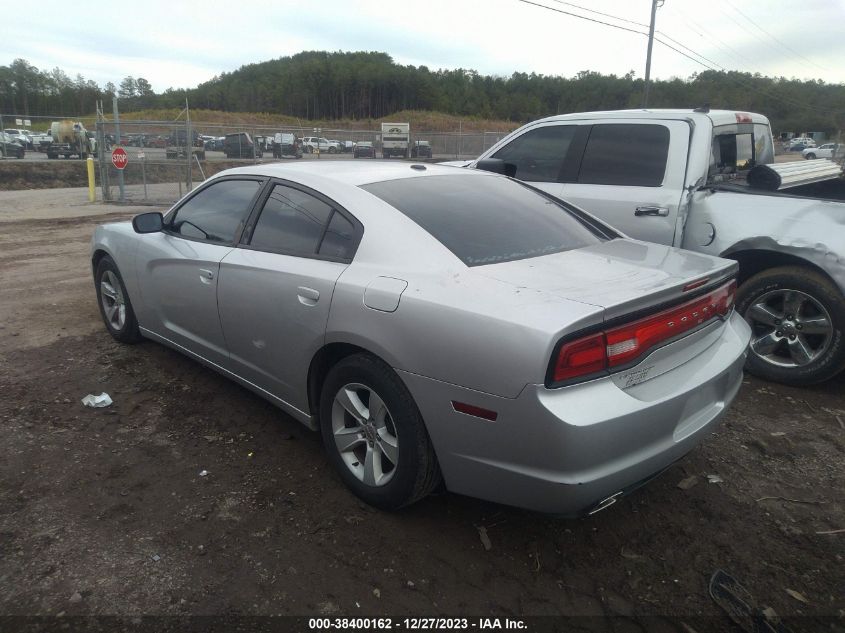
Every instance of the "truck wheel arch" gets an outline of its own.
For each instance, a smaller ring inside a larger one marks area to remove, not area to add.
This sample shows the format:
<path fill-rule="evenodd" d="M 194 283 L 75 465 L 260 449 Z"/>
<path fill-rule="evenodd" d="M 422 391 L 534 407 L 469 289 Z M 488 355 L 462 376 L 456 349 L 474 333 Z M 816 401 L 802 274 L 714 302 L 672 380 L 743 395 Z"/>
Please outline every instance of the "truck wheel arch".
<path fill-rule="evenodd" d="M 753 276 L 765 270 L 783 266 L 796 266 L 810 269 L 824 276 L 836 286 L 842 288 L 842 284 L 838 283 L 827 271 L 807 259 L 792 254 L 776 251 L 760 249 L 743 250 L 726 252 L 721 254 L 722 257 L 735 260 L 739 263 L 738 285 L 742 285 L 747 280 Z"/>

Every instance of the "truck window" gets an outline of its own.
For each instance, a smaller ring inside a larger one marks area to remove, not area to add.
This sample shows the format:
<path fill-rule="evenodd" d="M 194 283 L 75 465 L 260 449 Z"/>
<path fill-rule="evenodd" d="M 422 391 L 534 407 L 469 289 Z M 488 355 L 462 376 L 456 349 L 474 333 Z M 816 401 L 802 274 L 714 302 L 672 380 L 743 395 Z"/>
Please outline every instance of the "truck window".
<path fill-rule="evenodd" d="M 592 184 L 659 187 L 663 181 L 667 162 L 670 137 L 669 129 L 665 125 L 655 124 L 600 124 L 592 127 L 582 161 L 578 180 L 579 184 Z"/>
<path fill-rule="evenodd" d="M 565 158 L 577 126 L 565 125 L 551 125 L 530 130 L 515 139 L 492 156 L 516 165 L 516 178 L 524 181 L 537 182 L 557 182 Z"/>

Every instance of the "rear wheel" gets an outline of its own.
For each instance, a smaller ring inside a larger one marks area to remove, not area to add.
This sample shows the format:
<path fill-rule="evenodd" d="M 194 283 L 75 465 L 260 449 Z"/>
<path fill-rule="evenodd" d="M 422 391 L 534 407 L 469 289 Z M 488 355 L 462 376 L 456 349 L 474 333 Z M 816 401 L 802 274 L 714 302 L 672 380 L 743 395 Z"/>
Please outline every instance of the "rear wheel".
<path fill-rule="evenodd" d="M 121 276 L 113 259 L 109 256 L 104 256 L 97 265 L 95 276 L 96 294 L 101 315 L 108 331 L 117 340 L 124 343 L 136 343 L 142 339 L 134 312 Z"/>
<path fill-rule="evenodd" d="M 396 509 L 410 504 L 426 496 L 440 484 L 441 476 L 437 460 L 423 421 L 410 393 L 392 369 L 381 361 L 367 354 L 358 354 L 343 359 L 330 370 L 322 388 L 319 415 L 323 441 L 331 463 L 345 483 L 358 496 L 371 505 L 385 509 Z"/>
<path fill-rule="evenodd" d="M 845 297 L 831 281 L 816 271 L 799 267 L 780 267 L 761 272 L 747 280 L 739 289 L 737 295 L 737 309 L 752 327 L 752 336 L 746 368 L 753 374 L 773 381 L 799 386 L 813 384 L 829 379 L 845 368 Z"/>

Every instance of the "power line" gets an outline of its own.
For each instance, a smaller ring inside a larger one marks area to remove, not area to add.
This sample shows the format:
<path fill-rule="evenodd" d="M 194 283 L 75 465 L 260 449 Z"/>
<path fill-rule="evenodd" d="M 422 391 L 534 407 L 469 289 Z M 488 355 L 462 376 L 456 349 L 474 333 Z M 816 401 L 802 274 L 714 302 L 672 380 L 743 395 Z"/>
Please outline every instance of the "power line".
<path fill-rule="evenodd" d="M 641 35 L 645 35 L 643 32 L 628 28 L 578 14 L 533 2 L 529 0 L 518 0 L 516 1 L 534 6 L 570 16 L 607 26 L 629 32 Z"/>
<path fill-rule="evenodd" d="M 730 6 L 740 15 L 756 28 L 773 40 L 781 45 L 785 49 L 802 59 L 822 70 L 829 71 L 830 69 L 822 66 L 805 57 L 800 53 L 773 35 L 750 18 L 743 12 L 735 4 L 731 3 Z"/>
<path fill-rule="evenodd" d="M 709 60 L 716 68 L 712 67 L 706 63 L 699 60 L 656 37 L 654 39 L 664 46 L 710 71 L 716 72 L 720 70 L 726 73 L 726 79 L 736 84 L 769 97 L 774 100 L 790 105 L 829 114 L 835 113 L 835 111 L 818 108 L 805 103 L 788 99 L 780 95 L 771 94 L 758 86 L 754 86 L 730 77 L 726 68 Z M 520 2 L 573 17 L 585 20 L 647 37 L 646 33 L 600 20 L 526 0 L 517 0 Z M 667 38 L 702 59 L 708 59 L 690 48 L 671 38 Z M 584 8 L 574 4 L 557 0 L 552 0 L 560 3 L 579 8 Z M 631 22 L 608 14 L 602 14 L 604 16 Z M 594 13 L 599 12 L 586 9 Z"/>
<path fill-rule="evenodd" d="M 623 22 L 631 24 L 648 29 L 650 25 L 619 17 L 611 14 L 610 14 L 587 8 L 580 5 L 562 0 L 551 0 L 559 4 L 566 5 L 591 13 L 614 19 Z"/>

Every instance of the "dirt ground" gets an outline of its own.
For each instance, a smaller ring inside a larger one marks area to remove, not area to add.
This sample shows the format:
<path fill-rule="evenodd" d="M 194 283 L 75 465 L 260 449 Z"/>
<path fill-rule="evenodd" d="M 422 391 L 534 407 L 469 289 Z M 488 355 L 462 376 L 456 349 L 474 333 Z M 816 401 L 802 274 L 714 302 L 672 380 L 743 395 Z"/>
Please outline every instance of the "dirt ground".
<path fill-rule="evenodd" d="M 393 515 L 375 510 L 353 498 L 329 467 L 317 436 L 254 395 L 185 357 L 151 342 L 125 347 L 112 340 L 99 320 L 88 259 L 89 239 L 96 224 L 123 219 L 150 209 L 86 204 L 85 191 L 0 192 L 0 594 L 0 615 L 278 614 L 436 616 L 616 615 L 608 631 L 738 631 L 707 594 L 708 579 L 721 568 L 743 583 L 758 602 L 794 619 L 793 630 L 845 630 L 845 376 L 811 389 L 791 389 L 747 377 L 736 403 L 718 431 L 658 479 L 591 519 L 561 520 L 443 492 Z M 81 405 L 83 395 L 104 391 L 115 400 L 110 408 L 92 410 Z M 691 476 L 698 483 L 684 490 L 677 485 Z M 480 528 L 485 527 L 492 548 L 482 545 Z M 824 622 L 799 616 L 830 616 Z"/>

